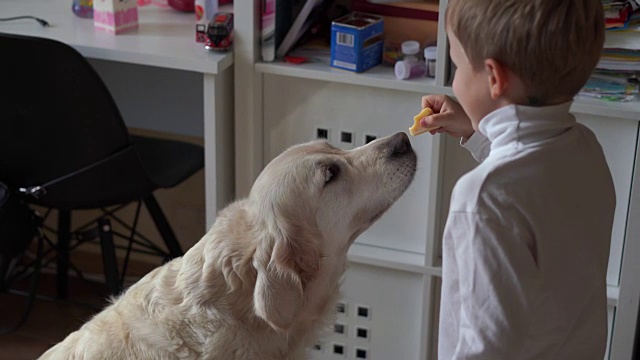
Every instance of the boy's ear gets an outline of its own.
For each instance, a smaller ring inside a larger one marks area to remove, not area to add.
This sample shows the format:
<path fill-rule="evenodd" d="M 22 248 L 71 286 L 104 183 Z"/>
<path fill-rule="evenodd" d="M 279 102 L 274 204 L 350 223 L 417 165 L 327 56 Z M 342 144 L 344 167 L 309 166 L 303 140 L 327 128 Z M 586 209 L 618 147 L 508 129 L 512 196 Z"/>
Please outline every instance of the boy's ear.
<path fill-rule="evenodd" d="M 485 71 L 487 75 L 491 98 L 494 100 L 497 100 L 505 94 L 508 82 L 508 73 L 506 68 L 494 59 L 490 58 L 484 61 Z"/>

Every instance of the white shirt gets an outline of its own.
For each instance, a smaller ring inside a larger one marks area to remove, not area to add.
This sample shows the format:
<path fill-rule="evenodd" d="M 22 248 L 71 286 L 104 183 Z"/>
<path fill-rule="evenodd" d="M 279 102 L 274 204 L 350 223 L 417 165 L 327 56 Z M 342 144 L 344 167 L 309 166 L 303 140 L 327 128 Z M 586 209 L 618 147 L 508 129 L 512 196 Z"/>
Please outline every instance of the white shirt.
<path fill-rule="evenodd" d="M 481 163 L 457 182 L 454 188 L 443 241 L 443 275 L 439 337 L 439 359 L 527 360 L 532 359 L 557 360 L 603 360 L 607 336 L 606 274 L 615 202 L 613 182 L 600 145 L 591 131 L 577 122 L 569 112 L 570 103 L 546 107 L 509 106 L 498 109 L 481 120 L 478 131 L 464 144 Z"/>

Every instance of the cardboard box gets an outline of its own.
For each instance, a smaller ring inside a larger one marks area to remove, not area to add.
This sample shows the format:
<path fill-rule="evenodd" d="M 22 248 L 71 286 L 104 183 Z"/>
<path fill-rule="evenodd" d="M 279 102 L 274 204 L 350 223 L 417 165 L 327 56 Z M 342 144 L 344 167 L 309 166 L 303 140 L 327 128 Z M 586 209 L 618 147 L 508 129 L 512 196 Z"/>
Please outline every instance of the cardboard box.
<path fill-rule="evenodd" d="M 138 17 L 137 4 L 136 0 L 93 0 L 93 8 L 94 26 L 99 29 L 112 33 L 117 34 L 130 30 L 138 28 Z"/>
<path fill-rule="evenodd" d="M 347 15 L 333 21 L 331 28 L 331 60 L 330 65 L 333 67 L 358 72 L 362 72 L 381 63 L 383 47 L 383 37 L 384 23 L 382 17 L 365 13 L 353 12 Z"/>

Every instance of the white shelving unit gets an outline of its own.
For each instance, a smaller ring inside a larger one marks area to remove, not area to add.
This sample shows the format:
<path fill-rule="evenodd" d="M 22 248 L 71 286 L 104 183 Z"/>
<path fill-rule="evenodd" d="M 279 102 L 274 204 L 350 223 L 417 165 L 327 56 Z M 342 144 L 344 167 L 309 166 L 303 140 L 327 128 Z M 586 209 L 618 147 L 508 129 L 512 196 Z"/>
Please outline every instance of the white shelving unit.
<path fill-rule="evenodd" d="M 412 140 L 419 157 L 419 173 L 408 193 L 375 225 L 358 239 L 349 253 L 350 267 L 345 278 L 344 295 L 345 313 L 339 314 L 337 332 L 322 340 L 314 352 L 314 359 L 357 359 L 364 355 L 368 359 L 436 359 L 441 267 L 440 253 L 442 233 L 451 190 L 458 177 L 473 166 L 474 162 L 455 140 L 443 135 Z M 267 162 L 291 144 L 312 139 L 318 127 L 330 130 L 330 142 L 345 148 L 363 145 L 364 135 L 384 136 L 407 128 L 413 115 L 419 111 L 420 96 L 432 93 L 453 95 L 447 80 L 449 76 L 446 34 L 440 25 L 438 34 L 439 52 L 435 79 L 400 81 L 395 79 L 391 68 L 380 66 L 360 74 L 334 69 L 323 63 L 295 65 L 280 62 L 262 63 L 260 57 L 260 0 L 237 1 L 234 7 L 236 19 L 234 58 L 236 113 L 236 186 L 239 197 L 247 194 L 253 181 Z M 624 360 L 633 358 L 640 291 L 640 282 L 634 281 L 640 273 L 640 173 L 638 141 L 640 102 L 614 103 L 577 98 L 572 108 L 579 121 L 593 129 L 602 144 L 613 175 L 618 199 L 612 243 L 607 289 L 610 338 L 607 359 Z M 340 143 L 340 131 L 355 135 L 355 142 L 348 144 Z M 358 316 L 358 305 L 370 309 L 367 317 Z M 440 9 L 446 8 L 446 0 L 440 0 Z M 362 336 L 366 328 L 366 338 L 358 337 L 358 328 Z M 439 25 L 444 23 L 441 10 Z"/>
<path fill-rule="evenodd" d="M 393 74 L 392 69 L 384 66 L 377 66 L 364 73 L 355 73 L 330 67 L 323 63 L 316 62 L 298 65 L 294 65 L 280 62 L 266 63 L 255 63 L 255 70 L 260 73 L 299 78 L 373 87 L 394 90 L 408 91 L 420 93 L 440 91 L 443 86 L 437 86 L 435 79 L 425 77 L 420 79 L 415 79 L 411 81 L 398 81 Z M 449 94 L 453 96 L 452 92 L 449 87 Z"/>

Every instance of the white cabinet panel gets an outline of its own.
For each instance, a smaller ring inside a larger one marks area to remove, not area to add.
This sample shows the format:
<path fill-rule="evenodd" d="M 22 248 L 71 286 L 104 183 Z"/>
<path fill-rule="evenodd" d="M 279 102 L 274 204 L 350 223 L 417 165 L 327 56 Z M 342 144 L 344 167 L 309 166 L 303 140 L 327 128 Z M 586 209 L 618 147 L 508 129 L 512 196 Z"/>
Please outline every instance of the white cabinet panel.
<path fill-rule="evenodd" d="M 344 311 L 338 313 L 334 329 L 318 343 L 318 348 L 311 351 L 312 358 L 316 360 L 355 359 L 385 360 L 396 359 L 419 359 L 421 343 L 428 340 L 422 338 L 421 331 L 422 308 L 423 304 L 422 275 L 362 265 L 351 265 L 346 274 L 342 289 L 343 296 L 339 304 Z"/>
<path fill-rule="evenodd" d="M 347 149 L 363 145 L 367 135 L 382 137 L 399 132 L 405 132 L 413 122 L 413 116 L 420 111 L 420 97 L 414 93 L 402 92 L 392 92 L 387 90 L 308 80 L 265 75 L 264 89 L 265 149 L 265 160 L 269 161 L 289 146 L 314 139 L 318 128 L 328 130 L 330 134 L 330 142 L 336 146 Z M 356 242 L 417 253 L 426 253 L 428 193 L 432 176 L 430 171 L 433 158 L 433 136 L 423 135 L 411 138 L 412 145 L 418 155 L 418 170 L 414 182 L 398 202 L 370 229 L 359 237 Z M 343 131 L 352 135 L 352 143 L 347 143 L 341 141 Z"/>
<path fill-rule="evenodd" d="M 438 344 L 439 336 L 438 338 L 439 325 L 440 307 L 440 303 L 442 280 L 440 277 L 434 277 L 433 292 L 432 310 L 431 323 L 431 339 L 427 340 L 430 342 L 430 349 L 428 357 L 429 360 L 438 360 Z"/>
<path fill-rule="evenodd" d="M 608 319 L 608 335 L 606 351 L 604 359 L 609 359 L 610 347 L 612 338 L 611 338 L 613 326 L 614 321 L 615 317 L 616 308 L 614 307 L 609 306 L 608 309 L 607 315 Z"/>

